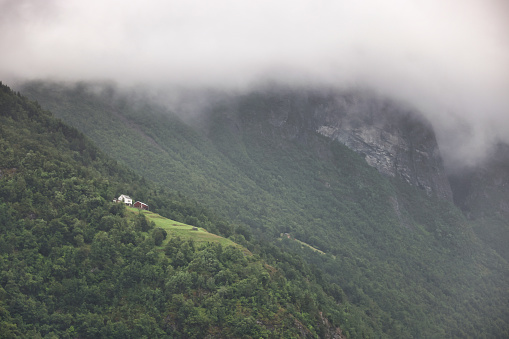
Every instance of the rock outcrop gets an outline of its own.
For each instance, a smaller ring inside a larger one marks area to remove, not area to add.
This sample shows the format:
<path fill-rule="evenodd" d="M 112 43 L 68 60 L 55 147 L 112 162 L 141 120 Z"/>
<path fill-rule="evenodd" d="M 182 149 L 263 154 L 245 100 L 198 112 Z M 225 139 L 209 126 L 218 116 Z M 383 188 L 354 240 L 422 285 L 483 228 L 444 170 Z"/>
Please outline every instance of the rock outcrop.
<path fill-rule="evenodd" d="M 267 137 L 276 134 L 286 139 L 307 142 L 310 136 L 318 133 L 333 140 L 337 140 L 364 157 L 368 164 L 376 168 L 381 174 L 392 177 L 400 177 L 408 183 L 421 188 L 429 195 L 452 201 L 453 197 L 433 129 L 423 116 L 403 104 L 379 96 L 367 91 L 354 90 L 346 92 L 328 89 L 291 89 L 274 86 L 263 90 L 251 92 L 243 96 L 225 99 L 219 110 L 229 119 L 232 130 L 239 130 L 244 123 L 258 125 L 252 128 Z M 239 118 L 245 122 L 238 123 Z"/>
<path fill-rule="evenodd" d="M 422 188 L 430 195 L 434 194 L 441 198 L 452 200 L 452 192 L 444 169 L 437 142 L 431 125 L 424 120 L 418 113 L 392 101 L 380 98 L 364 93 L 354 93 L 335 96 L 332 100 L 328 100 L 326 105 L 315 109 L 314 114 L 314 119 L 317 125 L 316 131 L 321 134 L 344 144 L 353 150 L 363 155 L 368 164 L 376 168 L 382 174 L 393 177 L 399 176 L 412 185 Z"/>

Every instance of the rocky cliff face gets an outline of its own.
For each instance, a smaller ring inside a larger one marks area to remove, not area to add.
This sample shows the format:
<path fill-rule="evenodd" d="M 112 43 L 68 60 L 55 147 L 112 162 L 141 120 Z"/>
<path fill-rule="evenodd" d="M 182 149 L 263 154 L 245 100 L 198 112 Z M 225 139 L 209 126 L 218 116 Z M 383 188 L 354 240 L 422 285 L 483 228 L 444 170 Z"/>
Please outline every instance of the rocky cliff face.
<path fill-rule="evenodd" d="M 444 169 L 437 142 L 432 127 L 419 113 L 393 101 L 381 98 L 372 93 L 359 91 L 342 92 L 327 90 L 290 90 L 272 88 L 262 92 L 252 93 L 232 103 L 232 101 L 221 108 L 225 111 L 242 111 L 244 116 L 264 120 L 270 124 L 272 131 L 262 131 L 262 133 L 278 133 L 286 138 L 305 140 L 310 133 L 317 133 L 340 142 L 363 156 L 369 165 L 373 166 L 383 175 L 401 178 L 411 185 L 422 188 L 428 194 L 452 201 L 452 194 L 450 184 Z"/>
<path fill-rule="evenodd" d="M 314 117 L 317 124 L 317 132 L 332 139 L 337 140 L 350 148 L 363 155 L 368 164 L 378 169 L 380 173 L 393 177 L 399 176 L 408 183 L 423 189 L 430 195 L 435 194 L 441 198 L 452 200 L 452 192 L 444 169 L 437 142 L 432 127 L 419 114 L 391 101 L 380 99 L 365 93 L 338 95 L 325 106 L 315 110 Z"/>
<path fill-rule="evenodd" d="M 288 138 L 306 138 L 306 134 L 317 132 L 324 136 L 342 143 L 363 156 L 368 163 L 385 176 L 400 177 L 410 184 L 421 188 L 431 195 L 452 201 L 452 193 L 432 127 L 425 119 L 416 112 L 390 100 L 381 98 L 372 93 L 360 91 L 340 92 L 328 90 L 273 90 L 251 94 L 233 106 L 261 115 L 277 130 Z"/>

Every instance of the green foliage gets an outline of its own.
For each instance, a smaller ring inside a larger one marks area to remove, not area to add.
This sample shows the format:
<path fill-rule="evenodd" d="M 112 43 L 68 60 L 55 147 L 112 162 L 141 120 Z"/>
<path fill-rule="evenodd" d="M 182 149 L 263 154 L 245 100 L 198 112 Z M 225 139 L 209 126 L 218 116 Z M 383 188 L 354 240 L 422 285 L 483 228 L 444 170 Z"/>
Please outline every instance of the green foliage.
<path fill-rule="evenodd" d="M 167 233 L 164 229 L 160 228 L 156 228 L 155 230 L 154 228 L 153 234 L 154 242 L 156 246 L 160 246 L 166 238 L 167 237 Z"/>

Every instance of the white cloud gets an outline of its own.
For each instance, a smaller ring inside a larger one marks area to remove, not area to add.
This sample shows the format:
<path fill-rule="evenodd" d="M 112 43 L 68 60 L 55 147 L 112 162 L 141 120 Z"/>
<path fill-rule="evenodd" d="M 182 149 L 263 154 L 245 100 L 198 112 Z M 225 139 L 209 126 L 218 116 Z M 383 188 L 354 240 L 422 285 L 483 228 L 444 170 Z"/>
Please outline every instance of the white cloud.
<path fill-rule="evenodd" d="M 356 1 L 336 0 L 271 0 L 221 0 L 215 1 L 193 0 L 147 1 L 91 0 L 87 1 L 71 0 L 0 0 L 0 76 L 49 77 L 68 80 L 85 79 L 112 79 L 126 83 L 205 85 L 234 87 L 247 85 L 263 76 L 271 76 L 283 81 L 313 81 L 337 85 L 364 84 L 412 103 L 424 111 L 436 127 L 444 149 L 465 159 L 474 154 L 482 153 L 487 146 L 499 139 L 509 141 L 509 26 L 509 6 L 503 0 L 360 0 Z M 467 124 L 470 134 L 460 133 L 465 128 L 457 128 L 458 117 Z M 450 137 L 451 132 L 458 132 L 454 139 Z"/>

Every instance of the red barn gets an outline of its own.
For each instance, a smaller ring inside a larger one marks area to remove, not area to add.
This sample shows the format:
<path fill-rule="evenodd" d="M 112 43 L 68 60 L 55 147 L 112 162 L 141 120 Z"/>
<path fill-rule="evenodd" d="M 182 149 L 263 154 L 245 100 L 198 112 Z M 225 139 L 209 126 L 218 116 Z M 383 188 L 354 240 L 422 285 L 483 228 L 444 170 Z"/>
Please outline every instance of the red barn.
<path fill-rule="evenodd" d="M 149 210 L 149 206 L 146 204 L 142 202 L 138 201 L 137 200 L 134 204 L 134 208 L 135 207 L 139 209 L 145 210 Z"/>

